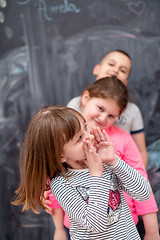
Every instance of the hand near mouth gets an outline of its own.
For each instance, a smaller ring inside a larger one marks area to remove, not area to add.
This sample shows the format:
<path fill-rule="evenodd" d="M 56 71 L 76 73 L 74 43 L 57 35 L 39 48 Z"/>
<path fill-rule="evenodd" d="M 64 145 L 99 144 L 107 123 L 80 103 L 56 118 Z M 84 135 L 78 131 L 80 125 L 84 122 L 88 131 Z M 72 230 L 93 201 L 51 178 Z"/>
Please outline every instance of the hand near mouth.
<path fill-rule="evenodd" d="M 86 155 L 87 161 L 87 165 L 89 168 L 90 172 L 90 176 L 95 176 L 102 177 L 103 175 L 103 165 L 101 160 L 98 154 L 97 153 L 95 148 L 89 138 L 86 138 L 83 142 L 84 146 L 84 150 Z"/>
<path fill-rule="evenodd" d="M 113 144 L 106 132 L 105 130 L 101 131 L 99 127 L 98 127 L 91 129 L 91 133 L 94 135 L 95 141 L 96 143 L 94 145 L 98 154 L 102 161 L 104 163 L 110 166 L 115 166 L 117 164 L 118 160 L 116 155 L 115 152 Z"/>

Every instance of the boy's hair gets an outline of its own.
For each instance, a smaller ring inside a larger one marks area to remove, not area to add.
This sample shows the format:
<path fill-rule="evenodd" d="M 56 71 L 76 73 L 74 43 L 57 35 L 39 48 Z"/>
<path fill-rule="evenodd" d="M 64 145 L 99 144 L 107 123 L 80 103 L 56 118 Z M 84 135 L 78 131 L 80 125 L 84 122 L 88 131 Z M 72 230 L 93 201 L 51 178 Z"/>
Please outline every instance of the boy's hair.
<path fill-rule="evenodd" d="M 130 60 L 131 62 L 132 60 L 129 54 L 126 52 L 122 50 L 117 49 L 115 50 L 114 51 L 114 52 L 118 52 L 123 54 L 127 56 Z"/>
<path fill-rule="evenodd" d="M 126 86 L 115 76 L 110 76 L 112 77 L 107 77 L 97 80 L 90 85 L 83 91 L 82 96 L 85 91 L 88 91 L 91 98 L 96 98 L 111 99 L 115 100 L 119 107 L 120 107 L 121 111 L 122 112 L 125 108 L 127 104 L 128 100 L 128 92 Z"/>
<path fill-rule="evenodd" d="M 42 198 L 46 189 L 47 178 L 51 179 L 59 173 L 65 174 L 66 169 L 65 162 L 63 165 L 61 161 L 61 156 L 63 152 L 63 148 L 66 143 L 74 137 L 76 133 L 80 131 L 81 127 L 80 120 L 85 121 L 82 115 L 73 109 L 62 106 L 52 106 L 48 107 L 44 107 L 36 113 L 35 113 L 29 124 L 28 131 L 27 131 L 23 147 L 21 151 L 20 160 L 21 182 L 20 186 L 16 192 L 17 195 L 16 200 L 12 202 L 15 205 L 24 204 L 23 211 L 31 209 L 35 212 L 37 212 L 37 207 L 40 206 L 44 208 L 42 202 Z"/>

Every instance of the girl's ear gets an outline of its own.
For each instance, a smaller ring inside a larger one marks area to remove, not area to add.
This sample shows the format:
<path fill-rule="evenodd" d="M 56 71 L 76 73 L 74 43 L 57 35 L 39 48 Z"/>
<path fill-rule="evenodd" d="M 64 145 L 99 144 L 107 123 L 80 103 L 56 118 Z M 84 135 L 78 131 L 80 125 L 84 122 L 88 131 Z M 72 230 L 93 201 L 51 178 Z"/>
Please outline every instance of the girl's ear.
<path fill-rule="evenodd" d="M 93 69 L 93 75 L 96 75 L 97 76 L 99 72 L 100 65 L 98 64 L 96 64 Z"/>
<path fill-rule="evenodd" d="M 66 162 L 66 158 L 62 155 L 61 156 L 61 161 L 62 163 Z"/>
<path fill-rule="evenodd" d="M 86 89 L 86 92 L 85 90 L 82 96 L 81 101 L 82 106 L 85 106 L 88 101 L 89 101 L 90 97 L 89 93 Z"/>

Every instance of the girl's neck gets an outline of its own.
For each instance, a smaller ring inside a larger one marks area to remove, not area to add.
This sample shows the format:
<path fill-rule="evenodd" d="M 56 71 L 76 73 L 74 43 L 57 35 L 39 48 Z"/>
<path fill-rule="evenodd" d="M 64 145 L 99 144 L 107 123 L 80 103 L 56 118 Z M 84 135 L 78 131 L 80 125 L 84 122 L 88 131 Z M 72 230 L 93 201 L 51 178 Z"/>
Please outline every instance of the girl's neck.
<path fill-rule="evenodd" d="M 86 163 L 87 162 L 84 162 L 80 161 L 82 162 L 77 162 L 76 166 L 74 168 L 67 164 L 67 166 L 69 169 L 73 169 L 77 170 L 80 169 L 78 170 L 82 169 L 80 170 L 85 169 L 89 168 L 88 167 Z"/>

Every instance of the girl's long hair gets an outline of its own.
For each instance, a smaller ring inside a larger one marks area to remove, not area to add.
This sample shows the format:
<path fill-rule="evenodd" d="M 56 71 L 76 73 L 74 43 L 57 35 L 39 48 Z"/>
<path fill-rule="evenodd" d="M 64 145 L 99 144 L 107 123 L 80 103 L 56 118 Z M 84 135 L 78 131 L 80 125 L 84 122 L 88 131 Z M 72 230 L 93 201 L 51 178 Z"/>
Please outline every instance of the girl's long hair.
<path fill-rule="evenodd" d="M 51 179 L 59 173 L 65 174 L 66 168 L 65 164 L 63 165 L 61 161 L 61 156 L 63 152 L 63 148 L 65 143 L 66 143 L 74 137 L 76 133 L 80 131 L 80 118 L 85 121 L 83 117 L 79 113 L 72 109 L 62 106 L 51 106 L 49 107 L 45 107 L 40 110 L 34 115 L 29 124 L 25 139 L 20 155 L 20 165 L 21 179 L 19 188 L 16 191 L 16 199 L 12 203 L 15 205 L 23 204 L 23 211 L 31 209 L 36 213 L 39 206 L 44 209 L 42 202 L 42 198 L 47 187 L 46 183 L 48 178 Z"/>

